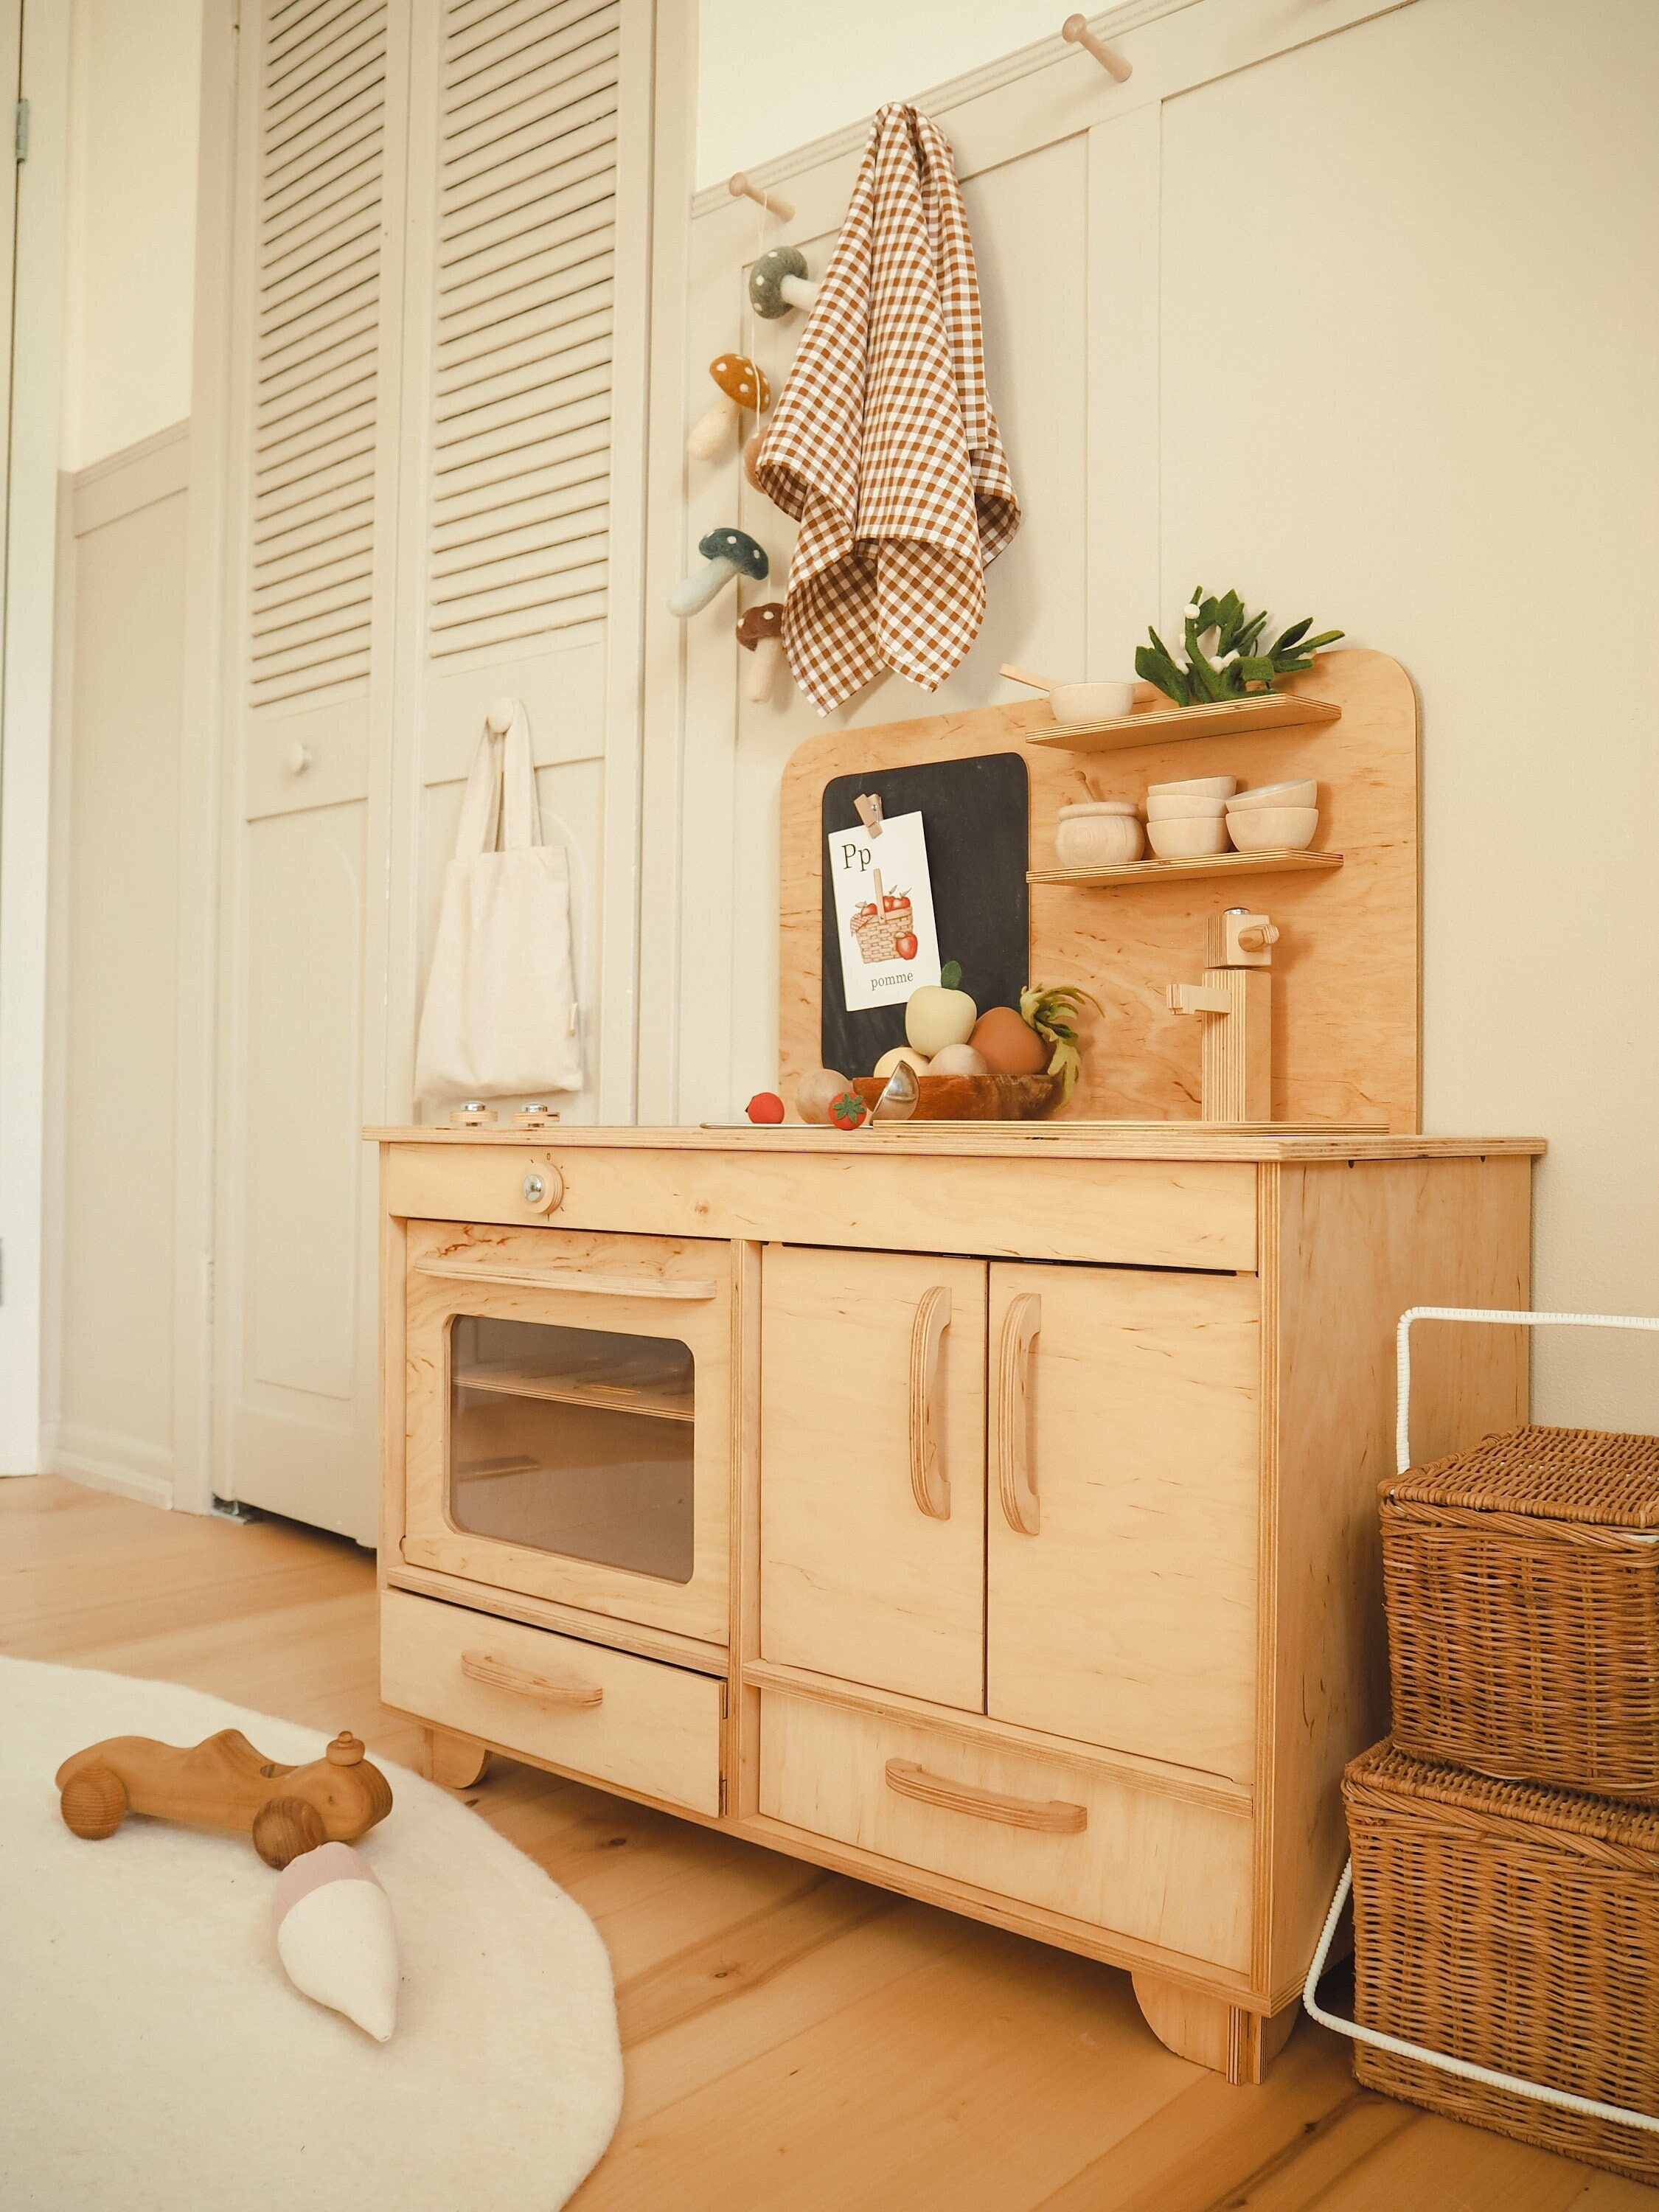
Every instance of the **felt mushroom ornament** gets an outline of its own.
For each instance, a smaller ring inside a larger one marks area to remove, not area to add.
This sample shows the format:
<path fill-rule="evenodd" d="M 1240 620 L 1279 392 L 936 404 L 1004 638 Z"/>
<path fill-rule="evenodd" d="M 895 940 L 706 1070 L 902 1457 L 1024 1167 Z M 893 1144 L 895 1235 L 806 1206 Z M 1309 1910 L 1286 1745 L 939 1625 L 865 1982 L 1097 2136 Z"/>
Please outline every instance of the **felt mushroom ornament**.
<path fill-rule="evenodd" d="M 770 698 L 784 659 L 781 635 L 784 604 L 775 600 L 753 606 L 744 612 L 736 628 L 736 638 L 753 656 L 745 683 L 746 697 L 754 703 L 763 703 Z"/>
<path fill-rule="evenodd" d="M 762 254 L 754 264 L 749 280 L 749 296 L 755 312 L 764 319 L 779 319 L 795 307 L 809 311 L 816 299 L 818 288 L 807 280 L 807 263 L 797 247 L 782 246 Z"/>
<path fill-rule="evenodd" d="M 718 398 L 693 426 L 687 441 L 687 453 L 696 459 L 710 459 L 720 456 L 737 431 L 744 411 L 763 414 L 771 404 L 769 380 L 753 361 L 740 356 L 725 353 L 710 363 L 709 374 L 717 388 Z"/>
<path fill-rule="evenodd" d="M 670 593 L 668 611 L 684 620 L 708 605 L 728 581 L 740 574 L 757 581 L 766 579 L 770 566 L 766 552 L 752 537 L 733 527 L 720 527 L 708 532 L 699 542 L 698 550 L 705 565 L 688 576 Z"/>

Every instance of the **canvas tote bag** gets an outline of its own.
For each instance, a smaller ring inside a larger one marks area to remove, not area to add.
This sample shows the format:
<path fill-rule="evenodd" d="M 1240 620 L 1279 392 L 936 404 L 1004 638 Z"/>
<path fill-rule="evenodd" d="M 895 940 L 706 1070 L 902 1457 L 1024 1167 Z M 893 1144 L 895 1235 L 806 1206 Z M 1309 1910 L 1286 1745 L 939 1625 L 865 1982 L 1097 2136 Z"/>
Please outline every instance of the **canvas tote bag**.
<path fill-rule="evenodd" d="M 568 872 L 565 849 L 542 845 L 528 722 L 520 703 L 503 702 L 490 710 L 468 778 L 453 861 L 447 866 L 441 913 L 416 1046 L 416 1091 L 422 1098 L 507 1097 L 580 1089 L 582 1074 L 572 960 Z"/>

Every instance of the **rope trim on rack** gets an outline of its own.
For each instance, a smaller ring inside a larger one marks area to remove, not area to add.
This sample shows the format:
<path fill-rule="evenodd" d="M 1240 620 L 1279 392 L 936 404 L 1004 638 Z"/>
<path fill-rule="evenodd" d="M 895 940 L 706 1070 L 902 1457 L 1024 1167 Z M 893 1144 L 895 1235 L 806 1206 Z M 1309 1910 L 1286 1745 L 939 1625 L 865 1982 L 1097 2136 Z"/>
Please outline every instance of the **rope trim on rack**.
<path fill-rule="evenodd" d="M 1352 1859 L 1344 1869 L 1303 1989 L 1305 2010 L 1320 2024 L 1350 2039 L 1429 2066 L 1433 2069 L 1558 2108 L 1659 2134 L 1659 2118 L 1540 2085 L 1395 2038 L 1326 2010 L 1318 2002 L 1316 1993 L 1340 1917 L 1352 1888 Z M 1433 1318 L 1510 1318 L 1498 1316 L 1449 1314 L 1435 1310 Z M 1551 1316 L 1538 1318 L 1583 1318 Z"/>

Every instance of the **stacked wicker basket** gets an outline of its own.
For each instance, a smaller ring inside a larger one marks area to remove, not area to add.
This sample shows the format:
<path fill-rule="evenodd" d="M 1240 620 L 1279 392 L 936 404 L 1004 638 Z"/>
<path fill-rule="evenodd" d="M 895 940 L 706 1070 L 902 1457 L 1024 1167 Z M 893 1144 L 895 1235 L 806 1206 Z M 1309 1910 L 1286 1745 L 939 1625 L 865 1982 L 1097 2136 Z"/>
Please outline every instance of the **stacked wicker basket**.
<path fill-rule="evenodd" d="M 1385 1482 L 1381 1497 L 1395 1735 L 1350 1765 L 1343 1784 L 1352 1850 L 1357 2021 L 1400 2041 L 1609 2107 L 1659 2116 L 1659 1437 L 1527 1427 Z M 1648 2182 L 1659 2181 L 1659 2133 L 1457 2075 L 1360 2041 L 1355 2047 L 1358 2078 L 1389 2093 Z"/>

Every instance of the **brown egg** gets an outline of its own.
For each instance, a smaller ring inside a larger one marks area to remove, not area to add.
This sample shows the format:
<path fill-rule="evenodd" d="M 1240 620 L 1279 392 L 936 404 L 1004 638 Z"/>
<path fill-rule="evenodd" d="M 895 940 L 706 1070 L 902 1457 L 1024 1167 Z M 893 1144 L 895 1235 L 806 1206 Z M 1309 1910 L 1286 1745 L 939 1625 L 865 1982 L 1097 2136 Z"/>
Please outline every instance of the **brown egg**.
<path fill-rule="evenodd" d="M 848 1089 L 848 1079 L 837 1071 L 819 1068 L 802 1075 L 795 1091 L 794 1109 L 800 1120 L 806 1122 L 828 1123 L 831 1102 Z"/>
<path fill-rule="evenodd" d="M 1052 1048 L 1012 1007 L 1003 1006 L 988 1009 L 977 1021 L 969 1041 L 992 1073 L 1012 1075 L 1037 1073 L 1047 1068 Z"/>

